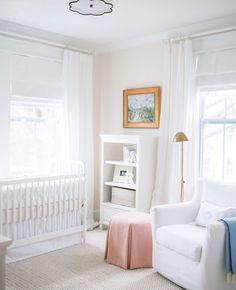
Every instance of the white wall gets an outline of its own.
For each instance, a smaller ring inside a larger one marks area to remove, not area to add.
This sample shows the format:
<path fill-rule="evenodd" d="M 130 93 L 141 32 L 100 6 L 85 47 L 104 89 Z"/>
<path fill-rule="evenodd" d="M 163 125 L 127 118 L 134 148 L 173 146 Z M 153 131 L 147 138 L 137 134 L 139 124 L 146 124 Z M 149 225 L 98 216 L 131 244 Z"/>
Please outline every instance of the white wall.
<path fill-rule="evenodd" d="M 158 129 L 123 129 L 123 90 L 125 89 L 140 88 L 152 86 L 162 86 L 163 55 L 162 46 L 159 42 L 158 44 L 150 45 L 136 48 L 132 48 L 108 53 L 95 56 L 94 63 L 94 88 L 95 106 L 94 110 L 95 114 L 95 208 L 99 209 L 99 180 L 100 162 L 99 158 L 100 148 L 100 143 L 99 134 L 147 134 L 158 135 Z"/>
<path fill-rule="evenodd" d="M 123 89 L 139 88 L 153 86 L 161 86 L 162 78 L 162 46 L 159 44 L 124 50 L 109 53 L 95 56 L 95 98 L 100 100 L 101 104 L 100 133 L 131 134 L 141 134 L 145 133 L 152 134 L 157 134 L 158 130 L 152 130 L 142 129 L 136 130 L 123 128 Z"/>

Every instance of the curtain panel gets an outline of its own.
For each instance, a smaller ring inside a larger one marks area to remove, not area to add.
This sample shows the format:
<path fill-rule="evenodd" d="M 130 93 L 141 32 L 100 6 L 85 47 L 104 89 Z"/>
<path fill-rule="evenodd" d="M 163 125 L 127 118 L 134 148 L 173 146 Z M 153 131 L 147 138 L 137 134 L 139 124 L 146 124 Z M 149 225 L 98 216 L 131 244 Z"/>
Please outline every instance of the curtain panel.
<path fill-rule="evenodd" d="M 190 141 L 184 143 L 184 170 L 185 190 L 185 200 L 190 199 L 193 190 L 196 171 L 196 139 L 197 125 L 196 120 L 197 106 L 195 89 L 194 70 L 194 60 L 192 50 L 192 45 L 190 40 L 169 40 L 163 42 L 163 46 L 165 58 L 165 70 L 163 74 L 163 84 L 161 109 L 160 130 L 158 146 L 157 165 L 155 188 L 153 198 L 153 204 L 161 204 L 180 201 L 180 178 L 181 166 L 180 161 L 181 155 L 181 144 L 172 142 L 174 135 L 180 131 L 184 132 Z"/>
<path fill-rule="evenodd" d="M 88 223 L 93 224 L 93 204 L 94 182 L 94 168 L 93 161 L 94 163 L 93 144 L 93 106 L 92 83 L 93 57 L 85 54 L 66 50 L 64 53 L 63 64 L 63 90 L 62 88 L 63 95 L 65 122 L 65 137 L 64 144 L 65 142 L 66 159 L 72 161 L 82 160 L 85 164 L 86 178 L 86 192 L 88 196 Z"/>

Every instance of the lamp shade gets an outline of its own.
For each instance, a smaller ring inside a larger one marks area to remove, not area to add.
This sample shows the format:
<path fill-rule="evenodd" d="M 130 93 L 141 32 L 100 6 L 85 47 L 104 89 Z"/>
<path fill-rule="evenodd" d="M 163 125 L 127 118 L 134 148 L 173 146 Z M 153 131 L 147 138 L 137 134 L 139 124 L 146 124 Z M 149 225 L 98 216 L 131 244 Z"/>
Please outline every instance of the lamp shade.
<path fill-rule="evenodd" d="M 186 135 L 182 132 L 177 132 L 179 133 L 176 133 L 173 139 L 173 142 L 183 142 L 188 141 L 188 139 Z"/>

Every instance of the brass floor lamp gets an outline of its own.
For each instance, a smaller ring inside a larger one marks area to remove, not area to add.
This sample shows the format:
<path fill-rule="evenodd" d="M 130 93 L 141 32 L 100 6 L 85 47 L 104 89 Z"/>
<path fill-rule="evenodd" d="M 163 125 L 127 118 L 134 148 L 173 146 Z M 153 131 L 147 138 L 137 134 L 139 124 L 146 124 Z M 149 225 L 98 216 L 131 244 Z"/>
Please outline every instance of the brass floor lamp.
<path fill-rule="evenodd" d="M 184 182 L 185 184 L 184 177 L 184 151 L 183 142 L 188 141 L 188 139 L 186 135 L 182 132 L 177 132 L 179 133 L 176 133 L 173 139 L 173 142 L 181 142 L 181 173 L 180 190 L 180 201 L 183 202 L 184 200 Z"/>

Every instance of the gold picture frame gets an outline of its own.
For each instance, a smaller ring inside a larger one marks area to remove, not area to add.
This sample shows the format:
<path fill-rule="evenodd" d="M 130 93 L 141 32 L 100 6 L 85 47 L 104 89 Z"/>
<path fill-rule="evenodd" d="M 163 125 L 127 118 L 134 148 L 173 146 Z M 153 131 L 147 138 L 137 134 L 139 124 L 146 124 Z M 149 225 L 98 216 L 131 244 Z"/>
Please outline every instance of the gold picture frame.
<path fill-rule="evenodd" d="M 149 88 L 133 89 L 128 89 L 123 91 L 123 128 L 159 128 L 160 116 L 160 87 L 147 87 Z"/>

